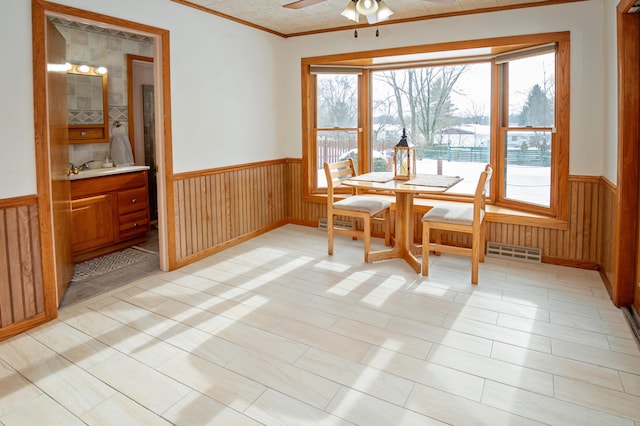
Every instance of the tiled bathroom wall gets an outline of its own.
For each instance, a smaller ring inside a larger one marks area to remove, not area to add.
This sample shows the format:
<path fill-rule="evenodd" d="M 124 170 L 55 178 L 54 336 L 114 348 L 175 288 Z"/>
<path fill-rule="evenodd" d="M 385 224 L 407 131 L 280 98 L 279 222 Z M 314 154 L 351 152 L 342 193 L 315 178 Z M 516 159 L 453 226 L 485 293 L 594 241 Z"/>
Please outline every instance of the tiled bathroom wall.
<path fill-rule="evenodd" d="M 57 17 L 49 18 L 67 41 L 67 61 L 71 63 L 106 67 L 108 71 L 108 89 L 109 127 L 117 120 L 128 127 L 126 54 L 132 54 L 141 56 L 154 57 L 154 47 L 153 40 L 146 36 L 110 29 L 103 28 L 79 22 L 65 20 Z M 70 144 L 69 149 L 69 161 L 77 165 L 92 160 L 103 161 L 107 155 L 109 148 L 109 143 L 97 144 Z"/>

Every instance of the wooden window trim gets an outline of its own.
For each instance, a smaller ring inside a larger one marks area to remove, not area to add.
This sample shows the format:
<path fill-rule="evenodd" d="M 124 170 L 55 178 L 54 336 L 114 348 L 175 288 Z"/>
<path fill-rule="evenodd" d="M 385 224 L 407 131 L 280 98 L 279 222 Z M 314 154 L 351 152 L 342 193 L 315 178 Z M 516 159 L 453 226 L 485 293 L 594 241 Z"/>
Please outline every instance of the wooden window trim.
<path fill-rule="evenodd" d="M 315 190 L 315 176 L 313 172 L 316 160 L 315 151 L 313 96 L 313 84 L 310 69 L 312 65 L 335 65 L 346 64 L 366 66 L 375 57 L 396 56 L 421 53 L 489 47 L 501 49 L 507 46 L 527 46 L 556 42 L 556 122 L 555 145 L 552 151 L 551 191 L 550 208 L 537 209 L 535 205 L 498 200 L 498 179 L 492 179 L 489 201 L 497 206 L 515 208 L 535 214 L 543 214 L 556 221 L 567 221 L 569 209 L 569 185 L 570 111 L 569 107 L 570 89 L 570 32 L 560 32 L 522 35 L 422 45 L 305 58 L 301 60 L 303 162 L 303 200 L 307 202 L 324 202 L 326 196 Z M 496 148 L 500 137 L 499 114 L 503 114 L 498 105 L 500 93 L 498 67 L 494 63 L 492 75 L 493 84 L 492 103 L 492 142 Z M 360 90 L 360 107 L 367 105 L 360 115 L 361 130 L 358 145 L 359 149 L 368 154 L 368 147 L 362 146 L 368 142 L 368 125 L 370 121 L 367 94 L 369 90 Z M 496 170 L 504 170 L 497 148 L 491 150 L 491 161 Z M 360 88 L 369 87 L 368 72 L 363 72 Z M 362 156 L 362 162 L 367 160 Z"/>

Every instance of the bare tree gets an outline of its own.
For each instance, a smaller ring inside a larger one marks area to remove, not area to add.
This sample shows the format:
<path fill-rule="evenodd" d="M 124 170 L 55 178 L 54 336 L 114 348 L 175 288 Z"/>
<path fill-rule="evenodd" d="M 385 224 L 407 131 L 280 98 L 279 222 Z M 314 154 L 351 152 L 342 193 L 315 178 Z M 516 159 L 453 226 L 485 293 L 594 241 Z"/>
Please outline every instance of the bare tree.
<path fill-rule="evenodd" d="M 318 125 L 321 127 L 336 127 L 340 128 L 355 127 L 357 124 L 357 116 L 358 112 L 357 107 L 357 84 L 351 75 L 331 75 L 330 78 L 318 78 Z"/>
<path fill-rule="evenodd" d="M 408 130 L 410 136 L 416 144 L 433 145 L 435 137 L 441 129 L 450 125 L 451 117 L 454 107 L 449 99 L 459 78 L 467 69 L 467 65 L 447 66 L 412 68 L 403 70 L 395 70 L 376 73 L 376 79 L 388 85 L 392 92 L 400 125 Z"/>

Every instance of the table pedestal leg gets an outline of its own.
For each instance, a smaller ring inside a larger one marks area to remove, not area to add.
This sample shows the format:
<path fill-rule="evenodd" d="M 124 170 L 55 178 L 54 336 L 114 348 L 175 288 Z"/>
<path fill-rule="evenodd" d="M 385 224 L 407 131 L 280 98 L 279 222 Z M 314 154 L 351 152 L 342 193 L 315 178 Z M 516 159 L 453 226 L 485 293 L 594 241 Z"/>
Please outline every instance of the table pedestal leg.
<path fill-rule="evenodd" d="M 402 258 L 419 274 L 421 270 L 421 261 L 413 253 L 417 250 L 413 242 L 413 194 L 400 192 L 396 192 L 395 240 L 394 248 L 387 250 L 382 250 L 369 253 L 369 260 L 373 262 L 380 260 L 385 260 L 397 258 Z"/>

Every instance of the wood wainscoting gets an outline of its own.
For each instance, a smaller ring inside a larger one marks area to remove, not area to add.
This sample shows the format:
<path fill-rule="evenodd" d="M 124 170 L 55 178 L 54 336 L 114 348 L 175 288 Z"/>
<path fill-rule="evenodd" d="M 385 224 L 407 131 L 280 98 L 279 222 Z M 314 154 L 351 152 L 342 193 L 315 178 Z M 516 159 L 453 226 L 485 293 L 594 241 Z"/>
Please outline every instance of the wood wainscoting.
<path fill-rule="evenodd" d="M 558 226 L 558 222 L 552 220 L 548 226 L 534 224 L 525 215 L 518 219 L 500 220 L 500 214 L 492 214 L 487 223 L 487 241 L 513 246 L 541 249 L 542 262 L 586 269 L 598 269 L 601 262 L 600 255 L 600 239 L 603 193 L 600 177 L 582 176 L 570 176 L 569 181 L 569 217 L 565 226 Z M 451 243 L 459 245 L 470 245 L 469 236 L 457 234 L 443 238 Z M 414 238 L 420 238 L 420 215 L 415 218 L 417 224 Z"/>
<path fill-rule="evenodd" d="M 287 223 L 285 182 L 287 173 L 287 159 L 179 174 L 174 176 L 175 216 L 176 267 L 182 266 Z"/>
<path fill-rule="evenodd" d="M 174 185 L 176 197 L 176 250 L 179 265 L 183 265 L 286 223 L 293 223 L 308 226 L 317 226 L 319 219 L 326 217 L 326 203 L 320 200 L 305 201 L 303 197 L 302 159 L 285 159 L 277 161 L 249 164 L 242 166 L 177 175 Z M 610 280 L 613 272 L 613 251 L 616 193 L 615 186 L 600 177 L 570 175 L 569 221 L 561 228 L 555 221 L 550 226 L 532 224 L 524 215 L 521 223 L 511 217 L 509 221 L 492 220 L 488 222 L 487 233 L 488 241 L 510 245 L 541 249 L 543 262 L 588 269 L 601 269 L 604 281 Z M 419 241 L 421 234 L 421 212 L 415 212 L 414 240 Z M 465 235 L 452 235 L 448 238 L 451 243 L 465 245 L 468 241 Z"/>
<path fill-rule="evenodd" d="M 612 285 L 616 282 L 615 271 L 616 222 L 617 220 L 617 187 L 604 177 L 601 180 L 601 199 L 599 207 L 599 223 L 598 232 L 599 236 L 598 240 L 599 256 L 598 260 L 601 276 L 610 294 L 612 294 Z"/>
<path fill-rule="evenodd" d="M 0 200 L 0 341 L 45 321 L 45 308 L 37 200 L 37 196 L 26 196 Z"/>
<path fill-rule="evenodd" d="M 511 245 L 541 249 L 543 262 L 590 269 L 597 269 L 599 264 L 598 249 L 598 233 L 600 218 L 601 191 L 600 178 L 588 176 L 570 176 L 569 181 L 570 188 L 569 213 L 568 223 L 565 229 L 549 228 L 541 226 L 535 226 L 489 222 L 487 232 L 488 241 Z"/>
<path fill-rule="evenodd" d="M 550 226 L 532 224 L 524 215 L 521 223 L 511 218 L 506 222 L 488 221 L 487 234 L 488 241 L 510 245 L 541 249 L 544 262 L 588 269 L 602 269 L 604 279 L 611 274 L 613 266 L 613 251 L 611 247 L 613 243 L 616 199 L 614 185 L 606 185 L 606 180 L 600 177 L 570 175 L 570 192 L 569 219 L 565 226 L 559 227 L 556 221 Z M 323 202 L 303 200 L 302 187 L 303 183 L 302 161 L 291 160 L 287 161 L 288 169 L 287 178 L 291 184 L 286 186 L 289 190 L 287 208 L 289 222 L 315 226 L 320 218 L 326 217 L 326 206 Z M 422 212 L 415 212 L 414 240 L 418 242 L 421 237 L 421 220 Z M 465 235 L 450 235 L 448 240 L 454 244 L 464 245 L 469 243 Z"/>

